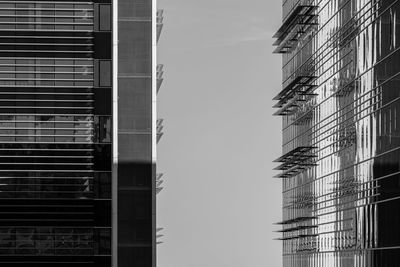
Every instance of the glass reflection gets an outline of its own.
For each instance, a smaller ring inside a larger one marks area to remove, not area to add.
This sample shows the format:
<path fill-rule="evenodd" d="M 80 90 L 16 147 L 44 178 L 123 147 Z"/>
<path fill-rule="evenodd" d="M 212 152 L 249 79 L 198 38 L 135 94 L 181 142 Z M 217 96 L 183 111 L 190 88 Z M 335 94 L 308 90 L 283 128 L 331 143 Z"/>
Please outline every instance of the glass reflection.
<path fill-rule="evenodd" d="M 400 154 L 399 111 L 400 43 L 400 1 L 358 0 L 327 0 L 315 1 L 288 0 L 283 2 L 283 25 L 277 33 L 276 52 L 283 54 L 283 88 L 276 98 L 277 115 L 281 115 L 283 120 L 283 149 L 277 169 L 282 171 L 277 177 L 282 178 L 283 192 L 283 220 L 278 223 L 282 226 L 283 256 L 284 266 L 358 266 L 396 266 L 400 259 L 400 217 L 398 213 L 400 193 Z M 304 21 L 304 17 L 309 17 L 310 21 Z"/>

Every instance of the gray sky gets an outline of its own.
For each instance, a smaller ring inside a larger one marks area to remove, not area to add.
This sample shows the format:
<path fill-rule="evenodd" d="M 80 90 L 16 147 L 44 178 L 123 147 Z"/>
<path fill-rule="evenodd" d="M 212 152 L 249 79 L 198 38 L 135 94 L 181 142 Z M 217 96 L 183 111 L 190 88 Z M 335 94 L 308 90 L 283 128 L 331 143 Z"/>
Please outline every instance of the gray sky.
<path fill-rule="evenodd" d="M 281 220 L 281 190 L 280 181 L 272 178 L 274 174 L 272 160 L 280 156 L 281 151 L 280 118 L 272 117 L 271 98 L 279 92 L 281 76 L 280 69 L 280 57 L 271 53 L 272 35 L 280 25 L 281 0 L 158 0 L 158 6 L 165 10 L 165 26 L 159 42 L 159 63 L 165 63 L 165 80 L 158 96 L 158 116 L 165 119 L 165 134 L 158 145 L 158 172 L 165 172 L 165 188 L 158 196 L 158 227 L 164 227 L 163 244 L 158 247 L 158 267 L 254 267 L 281 266 L 281 242 L 272 240 L 280 235 L 271 231 L 279 229 L 271 223 Z"/>

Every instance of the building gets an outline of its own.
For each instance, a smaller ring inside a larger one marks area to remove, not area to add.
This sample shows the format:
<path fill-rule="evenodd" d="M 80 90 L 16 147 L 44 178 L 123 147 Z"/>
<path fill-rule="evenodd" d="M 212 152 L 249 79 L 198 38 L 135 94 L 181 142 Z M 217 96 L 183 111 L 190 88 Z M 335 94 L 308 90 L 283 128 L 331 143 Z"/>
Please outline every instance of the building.
<path fill-rule="evenodd" d="M 276 34 L 275 53 L 282 53 L 283 61 L 282 71 L 283 75 L 282 89 L 276 97 L 276 115 L 282 116 L 283 128 L 283 155 L 276 160 L 280 164 L 276 169 L 281 171 L 276 177 L 282 179 L 283 193 L 283 219 L 279 222 L 283 249 L 283 262 L 285 267 L 316 267 L 339 266 L 370 267 L 397 266 L 400 261 L 400 65 L 400 1 L 360 0 L 284 0 L 283 5 L 283 23 Z"/>
<path fill-rule="evenodd" d="M 59 267 L 123 267 L 127 266 L 156 267 L 156 153 L 157 133 L 156 96 L 161 77 L 157 76 L 156 44 L 162 24 L 162 12 L 157 13 L 155 0 L 39 0 L 5 0 L 0 2 L 0 266 Z"/>

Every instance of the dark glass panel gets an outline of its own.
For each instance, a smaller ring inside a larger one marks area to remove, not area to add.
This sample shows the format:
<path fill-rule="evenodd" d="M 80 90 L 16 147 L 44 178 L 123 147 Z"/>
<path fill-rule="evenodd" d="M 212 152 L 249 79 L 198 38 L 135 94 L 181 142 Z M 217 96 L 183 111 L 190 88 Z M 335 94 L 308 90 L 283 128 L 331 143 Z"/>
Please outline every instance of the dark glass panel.
<path fill-rule="evenodd" d="M 120 101 L 118 107 L 119 110 L 118 123 L 118 128 L 124 131 L 145 130 L 150 131 L 152 126 L 152 97 L 151 78 L 119 78 L 118 82 L 119 84 L 119 88 L 118 93 Z"/>
<path fill-rule="evenodd" d="M 123 163 L 118 163 L 118 186 L 123 187 L 135 186 L 151 188 L 152 182 L 152 163 L 132 162 L 127 162 Z"/>
<path fill-rule="evenodd" d="M 118 210 L 119 214 L 118 219 L 120 223 L 134 223 L 141 220 L 151 220 L 152 206 L 152 200 L 151 191 L 123 190 L 119 190 L 118 206 Z"/>
<path fill-rule="evenodd" d="M 152 2 L 148 0 L 122 0 L 118 1 L 118 9 L 119 13 L 118 14 L 119 18 L 151 18 L 152 14 Z"/>
<path fill-rule="evenodd" d="M 95 198 L 104 199 L 110 199 L 111 197 L 111 172 L 95 172 L 94 179 L 94 186 Z"/>
<path fill-rule="evenodd" d="M 109 228 L 98 228 L 100 229 L 96 229 L 96 235 L 95 240 L 96 238 L 96 253 L 100 255 L 110 255 L 111 253 L 111 229 Z"/>
<path fill-rule="evenodd" d="M 141 267 L 151 267 L 152 265 L 152 251 L 151 247 L 119 247 L 118 260 L 120 267 L 140 266 Z"/>
<path fill-rule="evenodd" d="M 94 225 L 98 227 L 110 227 L 111 225 L 111 201 L 109 200 L 95 200 L 94 203 L 95 204 L 94 211 L 95 212 Z"/>
<path fill-rule="evenodd" d="M 144 22 L 136 23 L 119 21 L 119 31 L 122 33 L 133 33 L 131 34 L 119 34 L 119 42 L 118 51 L 119 57 L 118 64 L 119 76 L 135 76 L 138 74 L 151 75 L 152 71 L 151 67 L 152 65 L 152 55 L 151 57 L 152 45 L 151 22 Z"/>
<path fill-rule="evenodd" d="M 111 171 L 111 145 L 109 144 L 97 144 L 95 145 L 94 146 L 94 170 L 99 171 Z"/>
<path fill-rule="evenodd" d="M 97 115 L 111 115 L 111 111 L 112 101 L 111 102 L 112 97 L 111 92 L 111 88 L 110 88 L 104 87 L 106 88 L 98 88 L 94 89 L 94 102 L 95 100 L 94 107 L 94 114 Z"/>
<path fill-rule="evenodd" d="M 120 133 L 118 138 L 119 142 L 119 161 L 121 164 L 134 163 L 151 163 L 152 155 L 151 156 L 152 150 L 152 137 L 150 133 L 136 134 L 124 134 Z"/>

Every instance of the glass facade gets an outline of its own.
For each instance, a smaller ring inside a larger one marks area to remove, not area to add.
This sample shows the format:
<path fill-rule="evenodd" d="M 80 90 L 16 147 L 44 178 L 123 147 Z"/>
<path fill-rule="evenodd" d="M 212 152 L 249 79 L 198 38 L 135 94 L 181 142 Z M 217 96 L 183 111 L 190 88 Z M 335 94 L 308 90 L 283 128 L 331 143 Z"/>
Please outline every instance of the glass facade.
<path fill-rule="evenodd" d="M 153 88 L 153 78 L 155 67 L 153 61 L 153 5 L 151 0 L 118 0 L 118 88 L 118 184 L 118 267 L 145 266 L 155 266 L 155 245 L 154 220 L 153 216 L 155 201 L 155 164 L 153 157 L 155 144 L 153 138 L 154 131 L 153 110 L 154 93 Z"/>
<path fill-rule="evenodd" d="M 107 33 L 96 30 L 97 3 L 90 2 L 44 1 L 1 1 L 0 6 L 0 205 L 0 264 L 10 266 L 110 266 L 111 258 L 111 109 L 98 108 L 97 98 L 104 96 L 104 92 L 99 92 L 98 75 L 95 70 L 110 52 L 106 53 L 101 50 L 111 49 L 111 44 L 99 50 L 95 40 Z"/>
<path fill-rule="evenodd" d="M 370 267 L 397 266 L 400 261 L 400 159 L 400 89 L 400 77 L 400 1 L 362 0 L 285 0 L 283 4 L 283 24 L 276 34 L 275 52 L 283 55 L 283 90 L 275 97 L 277 110 L 275 114 L 282 116 L 283 149 L 281 157 L 275 160 L 281 164 L 275 169 L 282 171 L 275 177 L 282 178 L 283 194 L 283 218 L 280 222 L 283 246 L 283 266 L 301 266 Z"/>
<path fill-rule="evenodd" d="M 155 149 L 156 123 L 154 110 L 156 86 L 154 56 L 154 41 L 157 35 L 154 20 L 156 14 L 151 0 L 95 0 L 91 1 L 43 0 L 0 1 L 0 262 L 0 266 L 43 267 L 47 266 L 84 267 L 123 267 L 128 266 L 155 267 Z M 119 40 L 114 40 L 113 29 L 118 32 Z"/>

